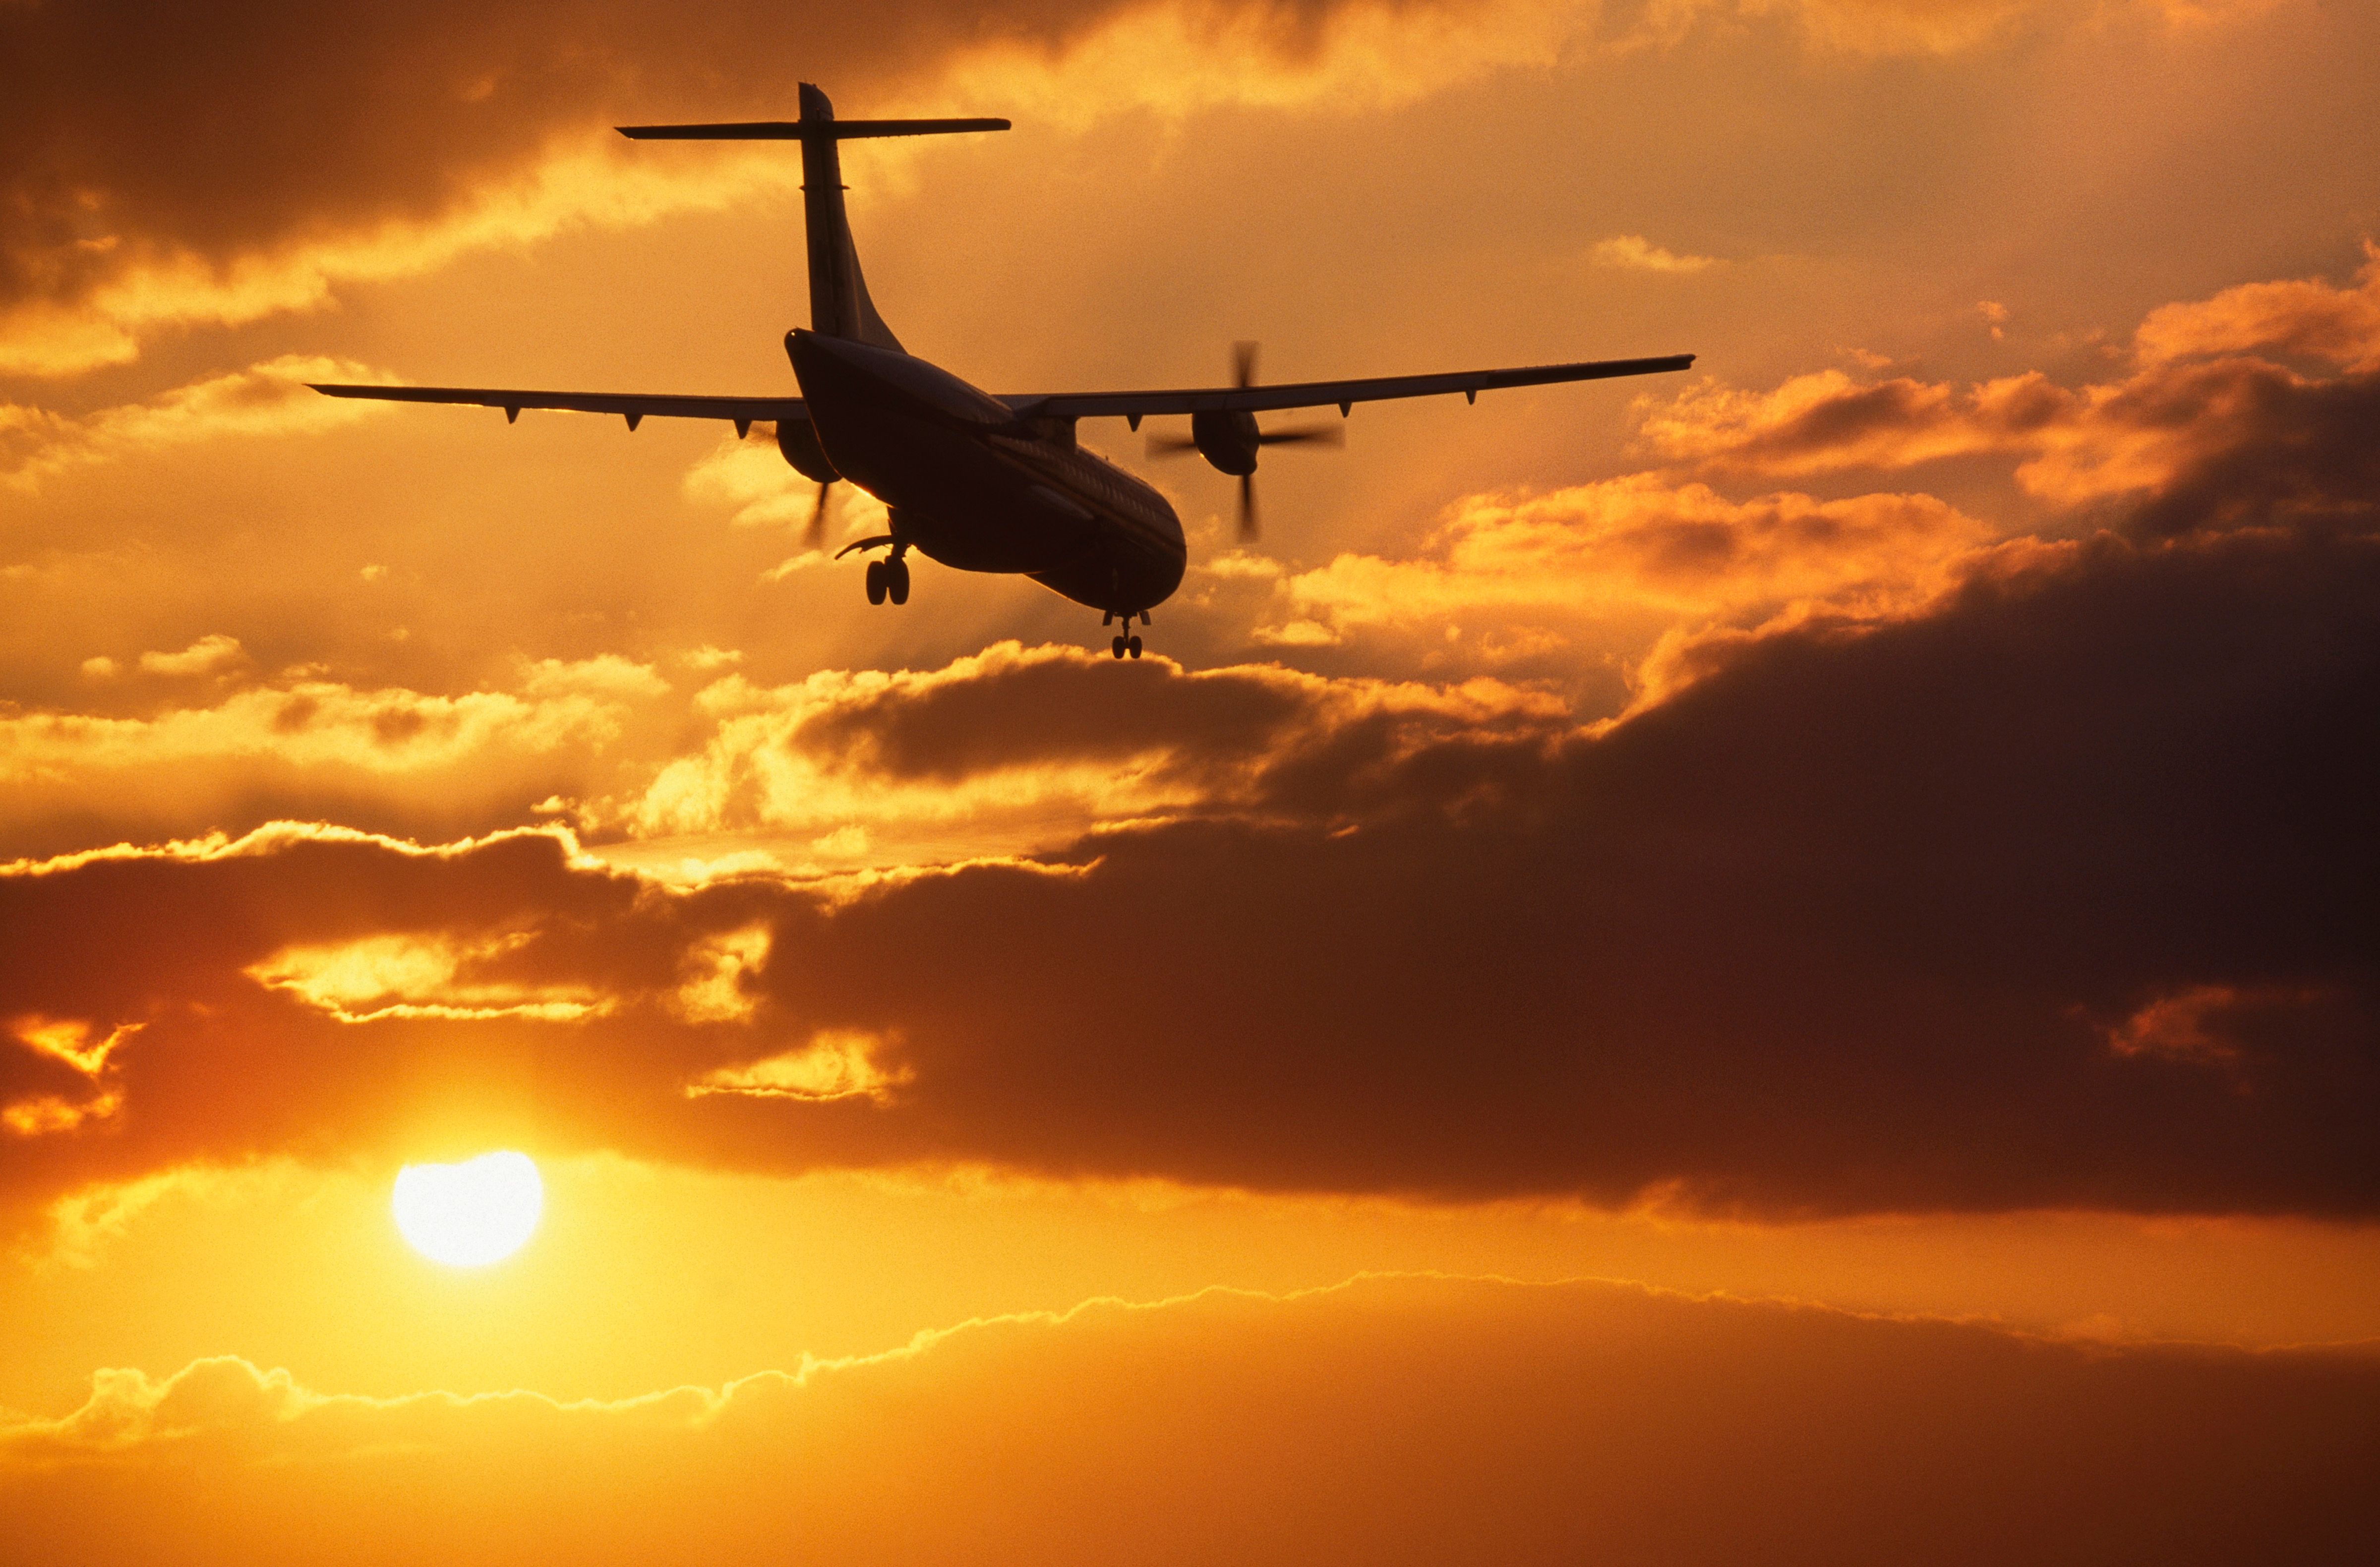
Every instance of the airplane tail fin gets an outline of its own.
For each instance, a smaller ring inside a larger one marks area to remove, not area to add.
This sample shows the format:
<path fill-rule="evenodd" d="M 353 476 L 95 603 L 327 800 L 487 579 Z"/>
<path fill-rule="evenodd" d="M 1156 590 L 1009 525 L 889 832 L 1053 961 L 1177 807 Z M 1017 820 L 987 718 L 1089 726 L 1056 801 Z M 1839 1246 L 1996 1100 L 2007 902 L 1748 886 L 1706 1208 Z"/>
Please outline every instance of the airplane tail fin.
<path fill-rule="evenodd" d="M 637 140 L 790 140 L 801 142 L 812 331 L 902 351 L 902 345 L 879 315 L 868 292 L 847 222 L 839 162 L 839 142 L 851 140 L 1010 129 L 1009 120 L 995 118 L 836 120 L 830 99 L 816 86 L 804 82 L 799 89 L 800 119 L 794 121 L 621 127 L 621 134 Z"/>

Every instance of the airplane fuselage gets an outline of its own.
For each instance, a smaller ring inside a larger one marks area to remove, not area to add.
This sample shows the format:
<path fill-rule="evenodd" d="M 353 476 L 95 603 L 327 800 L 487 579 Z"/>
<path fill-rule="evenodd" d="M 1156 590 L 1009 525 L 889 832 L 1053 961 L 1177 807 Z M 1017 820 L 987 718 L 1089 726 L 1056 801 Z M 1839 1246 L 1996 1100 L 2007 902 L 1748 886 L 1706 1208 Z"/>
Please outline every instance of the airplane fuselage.
<path fill-rule="evenodd" d="M 1153 487 L 1076 445 L 1072 419 L 1020 420 L 1010 407 L 930 362 L 899 350 L 796 330 L 786 342 L 818 443 L 837 473 L 887 504 L 894 542 L 958 570 L 1026 575 L 1075 601 L 1126 616 L 1145 612 L 1175 592 L 1186 568 L 1186 544 L 1177 513 Z"/>

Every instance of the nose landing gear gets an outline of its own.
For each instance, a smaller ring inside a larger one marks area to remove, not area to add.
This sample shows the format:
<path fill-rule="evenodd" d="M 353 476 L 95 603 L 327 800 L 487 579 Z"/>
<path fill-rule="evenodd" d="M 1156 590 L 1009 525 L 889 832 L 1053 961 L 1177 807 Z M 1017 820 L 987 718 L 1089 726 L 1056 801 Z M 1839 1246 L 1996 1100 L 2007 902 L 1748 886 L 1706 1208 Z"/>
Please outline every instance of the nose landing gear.
<path fill-rule="evenodd" d="M 1136 660 L 1142 655 L 1142 638 L 1129 630 L 1134 619 L 1135 612 L 1121 612 L 1121 618 L 1126 629 L 1112 638 L 1111 649 L 1113 656 L 1119 660 L 1128 657 Z M 1106 626 L 1118 618 L 1118 612 L 1110 611 L 1103 614 L 1102 626 Z M 1140 624 L 1149 625 L 1149 616 L 1146 611 L 1137 612 Z"/>

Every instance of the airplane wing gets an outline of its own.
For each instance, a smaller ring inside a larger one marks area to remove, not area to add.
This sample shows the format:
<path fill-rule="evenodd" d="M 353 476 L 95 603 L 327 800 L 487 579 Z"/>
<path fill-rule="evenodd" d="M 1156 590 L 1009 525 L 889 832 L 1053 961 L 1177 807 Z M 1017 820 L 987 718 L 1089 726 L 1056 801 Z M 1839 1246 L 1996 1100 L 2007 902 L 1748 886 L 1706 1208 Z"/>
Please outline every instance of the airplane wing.
<path fill-rule="evenodd" d="M 755 422 L 803 418 L 806 407 L 799 397 L 751 397 L 559 392 L 504 389 L 429 387 L 405 385 L 310 383 L 313 390 L 333 396 L 409 402 L 481 406 L 504 408 L 510 421 L 524 408 L 553 409 L 622 415 L 631 431 L 647 416 L 725 419 L 735 422 L 740 437 Z"/>
<path fill-rule="evenodd" d="M 1136 428 L 1143 417 L 1222 411 L 1257 411 L 1335 406 L 1345 415 L 1354 403 L 1462 393 L 1474 402 L 1479 391 L 1682 370 L 1690 368 L 1696 356 L 1686 355 L 1369 379 L 1135 392 L 1030 395 L 1002 397 L 1022 419 L 1123 416 Z"/>

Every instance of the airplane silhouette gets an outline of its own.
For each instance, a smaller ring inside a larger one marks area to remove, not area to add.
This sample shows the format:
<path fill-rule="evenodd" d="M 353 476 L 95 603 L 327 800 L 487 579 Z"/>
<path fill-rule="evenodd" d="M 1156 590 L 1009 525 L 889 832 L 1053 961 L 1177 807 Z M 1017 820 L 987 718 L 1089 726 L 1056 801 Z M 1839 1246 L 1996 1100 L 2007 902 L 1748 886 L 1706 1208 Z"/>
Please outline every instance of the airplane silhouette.
<path fill-rule="evenodd" d="M 1116 658 L 1141 656 L 1133 625 L 1177 589 L 1186 566 L 1186 545 L 1178 515 L 1155 488 L 1076 444 L 1077 419 L 1122 416 L 1135 431 L 1150 416 L 1189 416 L 1188 438 L 1151 436 L 1151 455 L 1194 450 L 1241 483 L 1240 537 L 1257 536 L 1253 477 L 1262 447 L 1339 439 L 1339 427 L 1263 430 L 1258 412 L 1336 406 L 1343 420 L 1358 402 L 1479 391 L 1686 370 L 1694 355 L 1275 385 L 1256 383 L 1254 345 L 1238 345 L 1232 386 L 1170 390 L 991 395 L 904 348 L 870 300 L 846 218 L 837 145 L 846 140 L 1009 129 L 1005 118 L 837 120 L 824 92 L 802 83 L 797 121 L 617 128 L 633 140 L 790 140 L 801 143 L 811 323 L 784 339 L 802 396 L 697 396 L 316 383 L 315 391 L 341 397 L 501 407 L 511 422 L 524 407 L 620 414 L 632 432 L 646 416 L 728 419 L 742 439 L 756 423 L 771 422 L 784 460 L 820 487 L 808 541 L 822 548 L 830 487 L 846 480 L 887 504 L 890 532 L 847 544 L 836 556 L 886 548 L 866 569 L 868 601 L 905 603 L 910 593 L 909 550 L 960 570 L 1023 575 L 1122 624 L 1111 646 Z"/>

